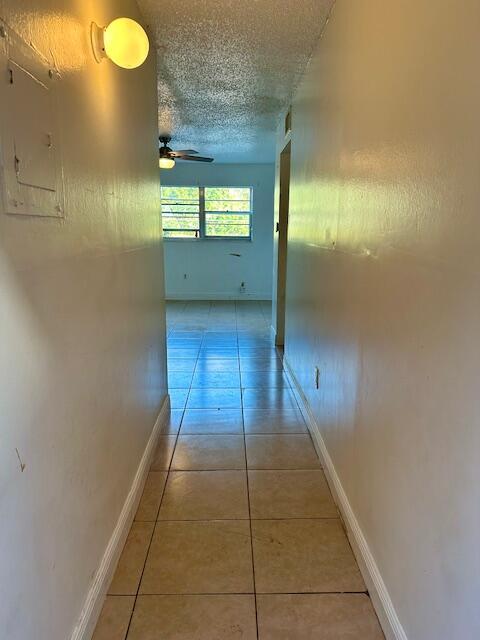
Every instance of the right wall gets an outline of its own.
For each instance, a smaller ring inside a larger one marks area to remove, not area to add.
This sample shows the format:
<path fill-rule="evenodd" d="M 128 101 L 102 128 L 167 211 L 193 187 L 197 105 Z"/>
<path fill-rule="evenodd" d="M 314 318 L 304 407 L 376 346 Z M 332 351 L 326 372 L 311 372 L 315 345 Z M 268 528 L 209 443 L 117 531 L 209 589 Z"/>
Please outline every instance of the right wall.
<path fill-rule="evenodd" d="M 413 640 L 478 640 L 480 633 L 480 6 L 479 0 L 338 0 L 293 102 L 292 153 L 287 277 L 286 359 L 308 404 L 344 494 L 371 562 L 387 592 L 381 594 L 395 628 L 388 636 Z M 315 388 L 315 366 L 320 370 L 320 389 Z"/>

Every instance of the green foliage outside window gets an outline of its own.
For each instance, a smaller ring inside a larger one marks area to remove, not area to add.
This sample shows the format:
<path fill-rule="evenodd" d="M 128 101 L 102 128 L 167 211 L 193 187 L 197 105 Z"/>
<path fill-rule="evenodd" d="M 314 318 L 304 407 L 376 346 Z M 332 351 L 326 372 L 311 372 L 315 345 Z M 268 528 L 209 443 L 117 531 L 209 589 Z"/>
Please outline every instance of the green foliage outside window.
<path fill-rule="evenodd" d="M 181 187 L 163 186 L 161 190 L 164 238 L 251 238 L 252 193 L 252 189 L 248 187 Z"/>

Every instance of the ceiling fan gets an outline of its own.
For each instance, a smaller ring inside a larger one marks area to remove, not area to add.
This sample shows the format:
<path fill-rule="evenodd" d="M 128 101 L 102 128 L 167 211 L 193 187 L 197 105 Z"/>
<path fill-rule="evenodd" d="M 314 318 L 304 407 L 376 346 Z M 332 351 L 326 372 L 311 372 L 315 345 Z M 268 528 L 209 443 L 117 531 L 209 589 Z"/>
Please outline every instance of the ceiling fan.
<path fill-rule="evenodd" d="M 197 151 L 191 149 L 185 150 L 172 150 L 168 145 L 171 140 L 171 136 L 160 136 L 159 139 L 163 146 L 160 147 L 159 152 L 159 167 L 165 169 L 170 169 L 174 167 L 176 160 L 181 160 L 203 162 L 213 162 L 214 159 L 197 155 Z"/>

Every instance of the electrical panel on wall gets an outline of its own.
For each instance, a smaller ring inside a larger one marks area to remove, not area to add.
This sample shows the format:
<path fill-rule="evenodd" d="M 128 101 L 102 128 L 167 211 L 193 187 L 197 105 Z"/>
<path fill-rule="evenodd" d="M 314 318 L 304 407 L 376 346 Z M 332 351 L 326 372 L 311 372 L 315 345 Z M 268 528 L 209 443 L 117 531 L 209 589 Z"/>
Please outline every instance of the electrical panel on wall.
<path fill-rule="evenodd" d="M 0 81 L 2 85 L 0 91 L 0 174 L 4 211 L 8 214 L 55 217 L 64 217 L 63 191 L 63 174 L 61 158 L 58 121 L 57 90 L 60 79 L 59 75 L 38 52 L 23 41 L 0 20 Z"/>

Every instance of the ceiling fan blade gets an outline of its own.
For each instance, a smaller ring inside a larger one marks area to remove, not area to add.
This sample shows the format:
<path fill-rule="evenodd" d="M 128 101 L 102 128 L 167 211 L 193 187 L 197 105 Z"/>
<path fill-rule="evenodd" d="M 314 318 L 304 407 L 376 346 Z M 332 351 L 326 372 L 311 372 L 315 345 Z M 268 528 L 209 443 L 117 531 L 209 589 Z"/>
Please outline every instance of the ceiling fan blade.
<path fill-rule="evenodd" d="M 206 162 L 212 162 L 215 160 L 212 158 L 198 156 L 182 155 L 184 156 L 180 156 L 176 157 L 176 159 L 181 160 L 193 161 Z"/>
<path fill-rule="evenodd" d="M 189 149 L 185 150 L 173 150 L 172 153 L 177 156 L 182 155 L 193 155 L 198 154 L 198 151 L 192 150 L 193 149 Z"/>

